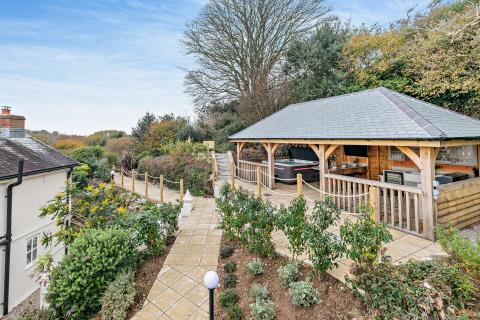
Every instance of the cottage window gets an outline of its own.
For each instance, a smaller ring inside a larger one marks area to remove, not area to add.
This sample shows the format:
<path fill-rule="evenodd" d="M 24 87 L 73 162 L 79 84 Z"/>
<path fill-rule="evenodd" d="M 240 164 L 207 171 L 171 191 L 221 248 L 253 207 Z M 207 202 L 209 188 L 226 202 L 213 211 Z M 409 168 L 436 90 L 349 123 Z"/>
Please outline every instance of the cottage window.
<path fill-rule="evenodd" d="M 27 240 L 27 246 L 26 259 L 26 263 L 27 265 L 31 265 L 37 258 L 38 240 L 38 235 L 36 235 L 28 239 Z"/>

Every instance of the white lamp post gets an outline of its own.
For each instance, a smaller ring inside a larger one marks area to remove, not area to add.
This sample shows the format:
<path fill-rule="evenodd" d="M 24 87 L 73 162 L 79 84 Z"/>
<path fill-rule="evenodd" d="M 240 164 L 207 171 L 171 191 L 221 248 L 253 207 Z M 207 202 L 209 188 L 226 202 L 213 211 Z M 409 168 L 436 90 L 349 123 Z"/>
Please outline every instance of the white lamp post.
<path fill-rule="evenodd" d="M 217 273 L 213 271 L 210 271 L 205 274 L 204 279 L 204 285 L 209 291 L 209 315 L 210 313 L 209 319 L 212 320 L 214 319 L 214 291 L 216 287 L 217 287 L 219 282 L 219 278 Z"/>

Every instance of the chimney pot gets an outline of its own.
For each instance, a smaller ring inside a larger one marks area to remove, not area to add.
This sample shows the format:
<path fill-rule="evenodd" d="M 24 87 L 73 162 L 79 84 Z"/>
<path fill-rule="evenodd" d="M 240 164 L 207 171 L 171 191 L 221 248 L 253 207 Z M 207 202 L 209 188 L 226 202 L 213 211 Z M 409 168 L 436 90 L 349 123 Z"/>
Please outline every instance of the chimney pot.
<path fill-rule="evenodd" d="M 1 113 L 3 115 L 10 115 L 11 113 L 11 107 L 7 106 L 2 106 Z"/>

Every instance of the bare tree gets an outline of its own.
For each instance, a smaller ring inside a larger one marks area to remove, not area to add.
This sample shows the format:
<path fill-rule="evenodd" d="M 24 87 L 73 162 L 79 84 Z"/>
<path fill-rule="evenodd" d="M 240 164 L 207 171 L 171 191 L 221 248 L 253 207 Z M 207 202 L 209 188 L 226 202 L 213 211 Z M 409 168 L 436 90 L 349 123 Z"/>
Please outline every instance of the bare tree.
<path fill-rule="evenodd" d="M 323 4 L 323 0 L 210 0 L 195 20 L 188 25 L 182 43 L 186 53 L 196 56 L 199 68 L 195 70 L 189 70 L 186 78 L 187 92 L 191 94 L 198 109 L 202 110 L 212 102 L 223 102 L 235 100 L 239 101 L 239 113 L 250 122 L 258 120 L 274 112 L 281 106 L 285 96 L 284 82 L 281 78 L 280 63 L 288 46 L 295 37 L 303 34 L 314 28 L 326 17 L 328 10 Z"/>

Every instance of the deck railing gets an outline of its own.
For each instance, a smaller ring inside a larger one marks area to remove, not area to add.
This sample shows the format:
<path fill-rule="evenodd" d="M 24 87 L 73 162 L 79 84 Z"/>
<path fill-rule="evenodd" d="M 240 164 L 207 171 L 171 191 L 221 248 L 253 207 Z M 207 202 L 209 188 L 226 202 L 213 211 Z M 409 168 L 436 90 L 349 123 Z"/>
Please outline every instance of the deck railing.
<path fill-rule="evenodd" d="M 378 220 L 386 223 L 390 226 L 407 232 L 422 235 L 423 229 L 421 210 L 421 189 L 413 187 L 393 184 L 341 175 L 329 174 L 325 174 L 325 192 L 339 196 L 333 197 L 335 202 L 339 208 L 347 212 L 358 213 L 361 206 L 367 204 L 369 201 L 367 194 L 370 186 L 377 187 L 377 201 L 376 216 Z M 366 194 L 361 197 L 355 195 Z"/>
<path fill-rule="evenodd" d="M 270 180 L 268 176 L 268 165 L 264 163 L 244 160 L 239 160 L 237 167 L 237 177 L 248 182 L 257 183 L 257 168 L 259 168 L 261 174 L 262 184 L 266 186 L 270 187 Z"/>

